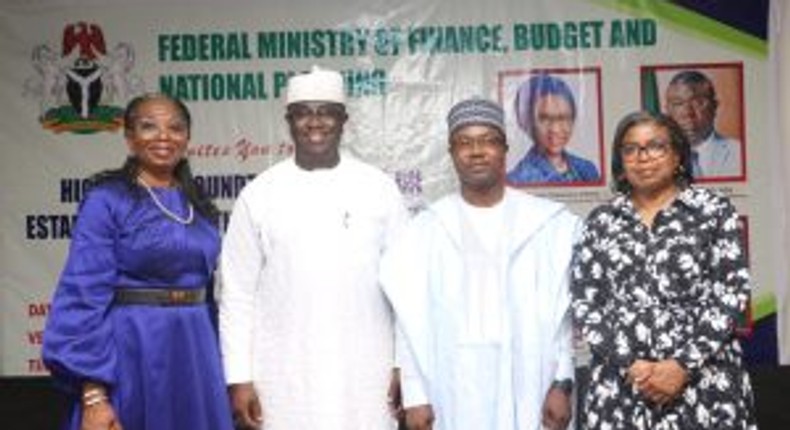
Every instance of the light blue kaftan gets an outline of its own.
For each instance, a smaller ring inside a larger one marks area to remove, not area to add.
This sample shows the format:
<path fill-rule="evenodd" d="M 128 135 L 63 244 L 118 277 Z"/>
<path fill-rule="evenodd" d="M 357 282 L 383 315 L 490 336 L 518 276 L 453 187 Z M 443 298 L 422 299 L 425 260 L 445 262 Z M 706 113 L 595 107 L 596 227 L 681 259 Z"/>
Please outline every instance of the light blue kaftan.
<path fill-rule="evenodd" d="M 495 313 L 500 318 L 496 324 L 488 324 L 483 336 L 469 335 L 469 321 L 476 319 L 474 303 L 470 303 L 468 252 L 462 252 L 465 232 L 460 195 L 445 197 L 417 216 L 409 226 L 404 236 L 386 253 L 381 265 L 380 280 L 395 312 L 399 334 L 396 356 L 401 367 L 404 402 L 405 407 L 430 403 L 437 418 L 433 430 L 523 430 L 540 428 L 542 403 L 553 379 L 573 378 L 568 281 L 568 269 L 579 220 L 563 205 L 507 188 L 503 202 L 506 237 L 498 285 L 490 285 L 490 294 L 498 296 L 485 307 L 486 319 Z M 496 303 L 499 311 L 491 312 L 491 303 Z"/>

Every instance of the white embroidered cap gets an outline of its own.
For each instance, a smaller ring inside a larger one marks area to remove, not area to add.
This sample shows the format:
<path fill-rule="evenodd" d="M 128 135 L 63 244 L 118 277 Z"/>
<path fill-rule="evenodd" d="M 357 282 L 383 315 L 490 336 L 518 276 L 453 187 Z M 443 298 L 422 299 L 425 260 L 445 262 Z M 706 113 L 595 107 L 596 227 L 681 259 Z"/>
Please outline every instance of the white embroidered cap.
<path fill-rule="evenodd" d="M 292 76 L 288 82 L 286 101 L 286 106 L 298 102 L 314 101 L 331 102 L 345 104 L 345 96 L 344 81 L 342 75 L 336 71 L 321 68 L 317 66 L 313 66 L 310 72 Z"/>

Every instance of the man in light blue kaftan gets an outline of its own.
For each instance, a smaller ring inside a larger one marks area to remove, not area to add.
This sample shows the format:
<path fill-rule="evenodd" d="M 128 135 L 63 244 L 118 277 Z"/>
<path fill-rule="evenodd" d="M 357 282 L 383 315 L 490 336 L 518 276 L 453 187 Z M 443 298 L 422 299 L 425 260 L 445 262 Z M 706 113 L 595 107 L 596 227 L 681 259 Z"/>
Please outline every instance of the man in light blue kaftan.
<path fill-rule="evenodd" d="M 448 195 L 418 214 L 382 261 L 380 281 L 395 311 L 398 333 L 396 358 L 401 369 L 403 403 L 409 428 L 441 430 L 485 429 L 489 430 L 538 429 L 543 425 L 553 429 L 565 429 L 571 417 L 569 385 L 573 376 L 568 281 L 568 269 L 579 220 L 564 205 L 504 187 L 505 139 L 501 107 L 482 99 L 471 99 L 458 103 L 449 113 L 450 150 L 461 187 L 460 193 Z"/>

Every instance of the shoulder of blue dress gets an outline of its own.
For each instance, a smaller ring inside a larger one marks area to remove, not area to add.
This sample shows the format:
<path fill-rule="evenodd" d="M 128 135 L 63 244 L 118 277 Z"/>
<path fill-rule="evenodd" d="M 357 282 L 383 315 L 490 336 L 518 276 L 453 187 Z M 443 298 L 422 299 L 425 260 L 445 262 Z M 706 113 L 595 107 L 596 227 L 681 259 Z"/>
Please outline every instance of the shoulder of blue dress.
<path fill-rule="evenodd" d="M 91 198 L 108 198 L 112 199 L 125 198 L 131 195 L 135 189 L 135 186 L 120 178 L 110 178 L 97 183 L 91 186 L 85 194 L 84 199 Z"/>

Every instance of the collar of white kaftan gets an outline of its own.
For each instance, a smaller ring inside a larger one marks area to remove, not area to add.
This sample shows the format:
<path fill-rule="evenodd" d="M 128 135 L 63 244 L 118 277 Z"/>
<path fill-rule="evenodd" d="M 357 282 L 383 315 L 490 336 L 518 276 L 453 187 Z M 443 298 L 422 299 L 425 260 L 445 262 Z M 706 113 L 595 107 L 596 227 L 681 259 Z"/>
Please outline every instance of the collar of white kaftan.
<path fill-rule="evenodd" d="M 506 248 L 509 252 L 513 252 L 523 246 L 537 232 L 542 228 L 553 218 L 567 211 L 567 207 L 561 203 L 531 195 L 523 191 L 506 187 L 504 196 L 502 201 L 504 217 L 513 221 L 508 228 Z M 456 193 L 440 200 L 427 209 L 433 212 L 457 247 L 461 247 L 459 211 L 457 206 L 463 203 L 460 194 Z"/>
<path fill-rule="evenodd" d="M 339 152 L 339 158 L 338 162 L 335 166 L 327 168 L 318 168 L 310 170 L 305 169 L 300 166 L 296 163 L 295 155 L 290 156 L 289 160 L 293 168 L 294 168 L 307 173 L 313 173 L 330 172 L 348 164 L 347 160 L 354 158 L 350 153 L 342 149 Z"/>

